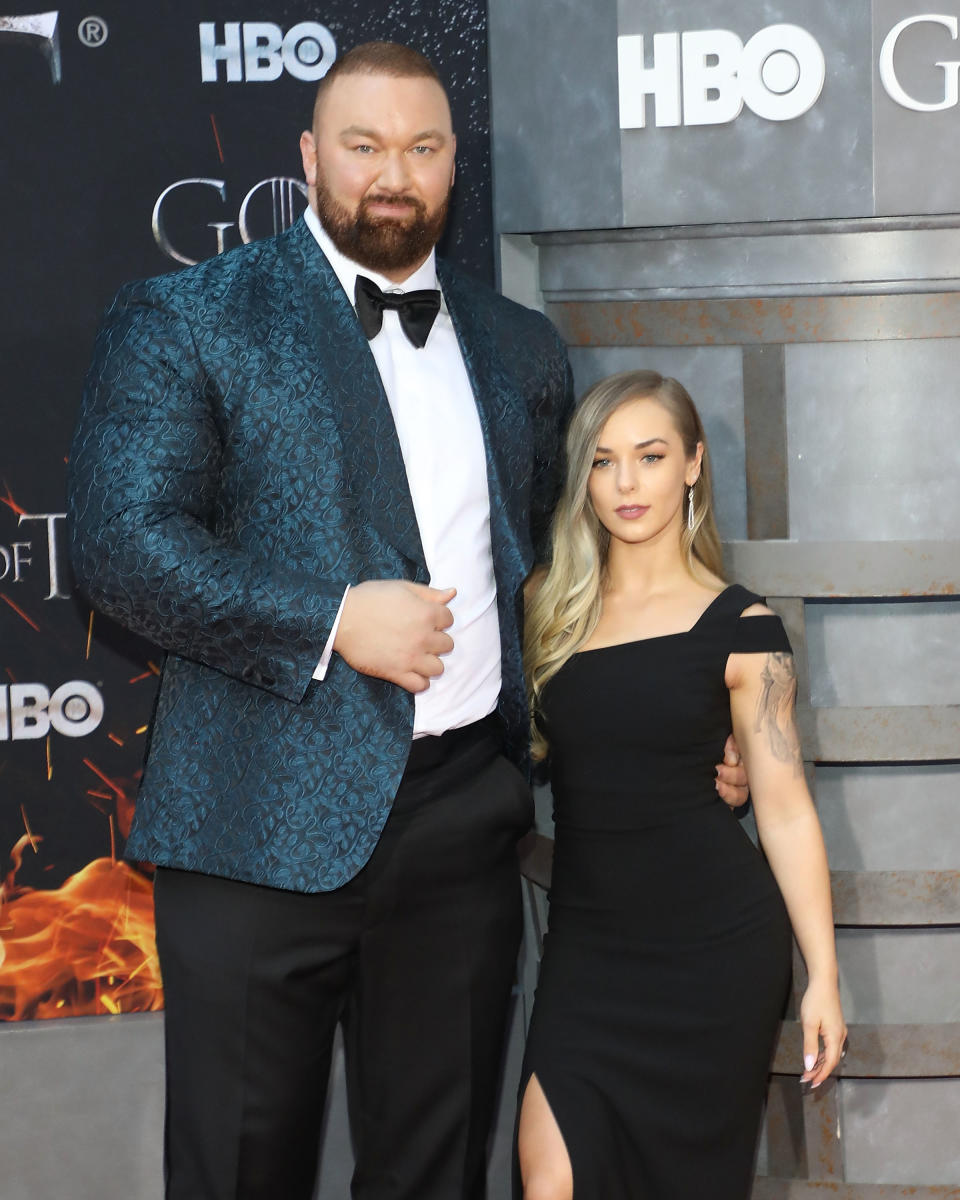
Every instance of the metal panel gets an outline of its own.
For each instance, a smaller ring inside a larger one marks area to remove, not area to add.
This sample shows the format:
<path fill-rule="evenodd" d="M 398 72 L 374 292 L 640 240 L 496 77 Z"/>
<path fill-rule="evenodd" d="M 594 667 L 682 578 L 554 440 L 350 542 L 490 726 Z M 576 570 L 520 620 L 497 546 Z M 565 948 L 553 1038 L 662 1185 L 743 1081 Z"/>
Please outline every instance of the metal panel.
<path fill-rule="evenodd" d="M 784 359 L 783 346 L 746 347 L 743 352 L 744 425 L 746 453 L 747 514 L 748 537 L 752 539 L 782 538 L 789 535 Z"/>
<path fill-rule="evenodd" d="M 839 1088 L 841 1117 L 844 1134 L 845 1178 L 851 1182 L 911 1185 L 950 1185 L 960 1189 L 960 1078 L 902 1080 L 842 1080 Z"/>
<path fill-rule="evenodd" d="M 960 597 L 946 599 L 861 603 L 812 602 L 806 604 L 806 633 L 811 683 L 810 702 L 816 707 L 960 705 Z M 954 753 L 960 758 L 960 739 Z"/>
<path fill-rule="evenodd" d="M 831 864 L 835 871 L 952 871 L 960 868 L 960 764 L 911 764 L 891 766 L 820 766 L 815 769 L 815 795 Z"/>
<path fill-rule="evenodd" d="M 835 1081 L 803 1097 L 804 1132 L 808 1179 L 835 1181 L 843 1179 L 843 1158 L 838 1103 L 838 1090 Z"/>
<path fill-rule="evenodd" d="M 896 103 L 882 86 L 873 87 L 873 113 L 875 209 L 878 213 L 910 211 L 917 213 L 956 212 L 960 186 L 960 164 L 956 155 L 958 109 L 950 106 L 942 111 L 918 112 Z M 950 67 L 936 64 L 959 59 L 958 46 L 946 28 L 928 21 L 910 28 L 897 42 L 895 62 L 897 78 L 910 97 L 933 104 L 943 100 Z M 878 62 L 883 40 L 901 19 L 919 14 L 960 15 L 960 5 L 951 0 L 932 5 L 923 0 L 873 0 L 873 61 Z"/>
<path fill-rule="evenodd" d="M 879 872 L 831 871 L 831 880 L 835 921 L 840 925 L 871 926 L 910 926 L 960 924 L 960 871 L 885 871 Z"/>
<path fill-rule="evenodd" d="M 960 507 L 960 341 L 918 339 L 898 342 L 790 346 L 786 348 L 787 414 L 790 472 L 791 536 L 804 540 L 956 540 Z"/>
<path fill-rule="evenodd" d="M 786 122 L 765 121 L 746 108 L 728 124 L 658 128 L 650 121 L 645 129 L 622 131 L 621 142 L 625 223 L 651 225 L 676 222 L 835 216 L 872 213 L 871 65 L 868 51 L 871 25 L 869 0 L 763 0 L 715 0 L 695 7 L 685 0 L 620 0 L 620 33 L 651 36 L 658 32 L 716 29 L 735 31 L 744 43 L 761 28 L 783 21 L 801 26 L 817 39 L 829 64 L 829 81 L 813 110 Z"/>
<path fill-rule="evenodd" d="M 806 758 L 816 762 L 872 762 L 947 761 L 960 757 L 960 706 L 911 706 L 900 708 L 850 708 L 812 709 L 798 706 L 798 720 Z"/>
<path fill-rule="evenodd" d="M 758 1177 L 752 1190 L 752 1200 L 960 1200 L 960 1187 L 950 1185 L 932 1187 L 844 1183 L 831 1181 L 812 1182 Z"/>
<path fill-rule="evenodd" d="M 960 1023 L 921 1025 L 893 1024 L 889 1025 L 849 1024 L 849 1053 L 838 1073 L 841 1077 L 895 1078 L 960 1077 Z M 800 1076 L 799 1062 L 802 1039 L 799 1022 L 784 1021 L 773 1062 L 773 1070 L 776 1074 Z"/>
<path fill-rule="evenodd" d="M 509 0 L 492 0 L 488 7 L 488 28 L 494 199 L 498 231 L 509 233 L 622 224 L 621 180 L 617 107 L 617 29 L 616 0 L 592 0 L 587 18 L 581 0 L 551 0 L 548 20 L 540 5 Z"/>
<path fill-rule="evenodd" d="M 630 301 L 549 300 L 545 310 L 569 345 L 648 346 L 700 345 L 760 345 L 960 337 L 960 293 L 940 291 L 930 285 L 918 294 L 803 296 L 792 293 L 775 298 L 652 300 Z"/>
<path fill-rule="evenodd" d="M 864 1024 L 919 1024 L 939 1026 L 960 1020 L 960 927 L 902 927 L 866 928 L 850 926 L 838 928 L 836 937 L 841 997 L 848 1022 Z"/>
<path fill-rule="evenodd" d="M 800 596 L 811 598 L 919 596 L 949 596 L 960 593 L 960 541 L 890 541 L 877 542 L 814 542 L 780 541 L 756 542 L 739 541 L 727 542 L 724 547 L 725 560 L 731 576 L 767 596 Z"/>
<path fill-rule="evenodd" d="M 960 275 L 960 228 L 862 229 L 852 232 L 755 234 L 751 231 L 732 235 L 720 226 L 709 236 L 689 236 L 687 229 L 677 229 L 669 239 L 636 231 L 634 235 L 588 242 L 540 238 L 542 288 L 548 301 L 637 301 L 775 296 L 823 296 L 837 289 L 844 295 L 875 292 L 899 292 L 914 282 L 924 292 L 956 289 Z"/>

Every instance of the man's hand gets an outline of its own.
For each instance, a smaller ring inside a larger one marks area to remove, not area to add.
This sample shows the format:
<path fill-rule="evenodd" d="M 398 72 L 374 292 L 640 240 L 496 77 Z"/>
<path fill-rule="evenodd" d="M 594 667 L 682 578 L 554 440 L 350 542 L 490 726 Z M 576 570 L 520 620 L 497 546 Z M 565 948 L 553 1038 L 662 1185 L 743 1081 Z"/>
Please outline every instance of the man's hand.
<path fill-rule="evenodd" d="M 723 762 L 716 766 L 717 777 L 716 788 L 723 801 L 732 808 L 741 807 L 749 798 L 749 788 L 747 776 L 735 739 L 731 733 L 725 744 Z"/>
<path fill-rule="evenodd" d="M 387 680 L 413 693 L 423 692 L 444 669 L 440 656 L 453 649 L 453 639 L 445 631 L 453 624 L 453 616 L 447 606 L 456 594 L 456 588 L 439 589 L 403 580 L 366 581 L 351 587 L 347 593 L 333 648 L 358 672 Z"/>

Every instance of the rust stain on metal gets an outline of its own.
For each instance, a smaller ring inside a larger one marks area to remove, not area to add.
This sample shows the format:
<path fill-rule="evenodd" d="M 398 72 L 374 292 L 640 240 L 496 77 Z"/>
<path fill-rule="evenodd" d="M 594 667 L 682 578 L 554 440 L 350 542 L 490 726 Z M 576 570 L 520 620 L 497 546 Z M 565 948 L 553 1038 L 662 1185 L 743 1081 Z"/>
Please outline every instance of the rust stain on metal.
<path fill-rule="evenodd" d="M 813 1181 L 774 1177 L 756 1177 L 751 1200 L 815 1200 L 819 1197 L 829 1196 L 844 1200 L 907 1200 L 910 1196 L 920 1200 L 960 1200 L 960 1187 L 949 1185 L 858 1184 L 830 1181 Z"/>
<path fill-rule="evenodd" d="M 843 1165 L 839 1133 L 839 1118 L 836 1081 L 832 1080 L 804 1097 L 803 1107 L 808 1157 L 811 1166 L 809 1177 L 816 1180 L 832 1180 L 843 1176 Z"/>
<path fill-rule="evenodd" d="M 960 1022 L 922 1025 L 891 1024 L 887 1025 L 862 1024 L 850 1026 L 848 1055 L 837 1072 L 838 1076 L 857 1078 L 928 1078 L 960 1076 Z M 801 1037 L 799 1026 L 796 1021 L 784 1021 L 774 1058 L 773 1072 L 778 1075 L 799 1075 L 797 1047 Z"/>
<path fill-rule="evenodd" d="M 925 298 L 911 295 L 875 296 L 799 296 L 776 299 L 749 297 L 733 299 L 675 300 L 548 300 L 547 311 L 575 345 L 614 345 L 643 343 L 648 345 L 821 343 L 826 342 L 954 337 L 960 336 L 960 293 Z"/>

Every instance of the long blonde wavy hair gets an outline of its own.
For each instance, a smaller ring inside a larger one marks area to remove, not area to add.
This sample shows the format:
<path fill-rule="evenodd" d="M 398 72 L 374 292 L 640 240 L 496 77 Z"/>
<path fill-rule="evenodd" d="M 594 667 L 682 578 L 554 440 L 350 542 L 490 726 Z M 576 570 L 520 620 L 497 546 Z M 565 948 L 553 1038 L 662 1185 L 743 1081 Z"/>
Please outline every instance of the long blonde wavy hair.
<path fill-rule="evenodd" d="M 681 438 L 687 459 L 695 457 L 698 442 L 703 444 L 700 474 L 694 486 L 694 525 L 691 531 L 684 519 L 679 542 L 689 572 L 705 582 L 709 576 L 723 578 L 721 547 L 713 510 L 710 458 L 701 419 L 689 394 L 677 380 L 645 369 L 616 374 L 599 382 L 584 395 L 571 420 L 566 441 L 567 472 L 563 491 L 553 519 L 551 564 L 528 609 L 525 622 L 524 662 L 531 715 L 531 748 L 534 759 L 544 759 L 549 746 L 537 720 L 543 687 L 588 640 L 599 620 L 610 535 L 596 515 L 587 490 L 599 436 L 609 417 L 627 401 L 650 398 L 665 408 Z"/>

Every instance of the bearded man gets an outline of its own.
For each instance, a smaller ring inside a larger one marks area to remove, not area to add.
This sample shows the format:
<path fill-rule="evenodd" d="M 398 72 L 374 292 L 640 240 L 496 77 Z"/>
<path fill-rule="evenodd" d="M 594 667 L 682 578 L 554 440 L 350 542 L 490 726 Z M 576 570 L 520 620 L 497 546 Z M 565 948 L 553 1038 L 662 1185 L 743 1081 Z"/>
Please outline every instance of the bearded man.
<path fill-rule="evenodd" d="M 311 208 L 290 230 L 178 273 L 123 288 L 108 311 L 98 337 L 71 461 L 72 550 L 77 578 L 96 606 L 167 651 L 128 857 L 156 864 L 156 934 L 166 994 L 167 1196 L 175 1200 L 308 1200 L 312 1197 L 334 1029 L 343 1022 L 358 1200 L 475 1200 L 484 1194 L 485 1153 L 522 921 L 515 843 L 532 822 L 525 772 L 528 725 L 521 666 L 522 584 L 542 543 L 561 475 L 560 433 L 572 401 L 566 353 L 551 324 L 434 259 L 453 183 L 455 142 L 447 97 L 433 66 L 415 51 L 390 43 L 368 43 L 337 61 L 319 87 L 312 130 L 300 138 Z"/>

